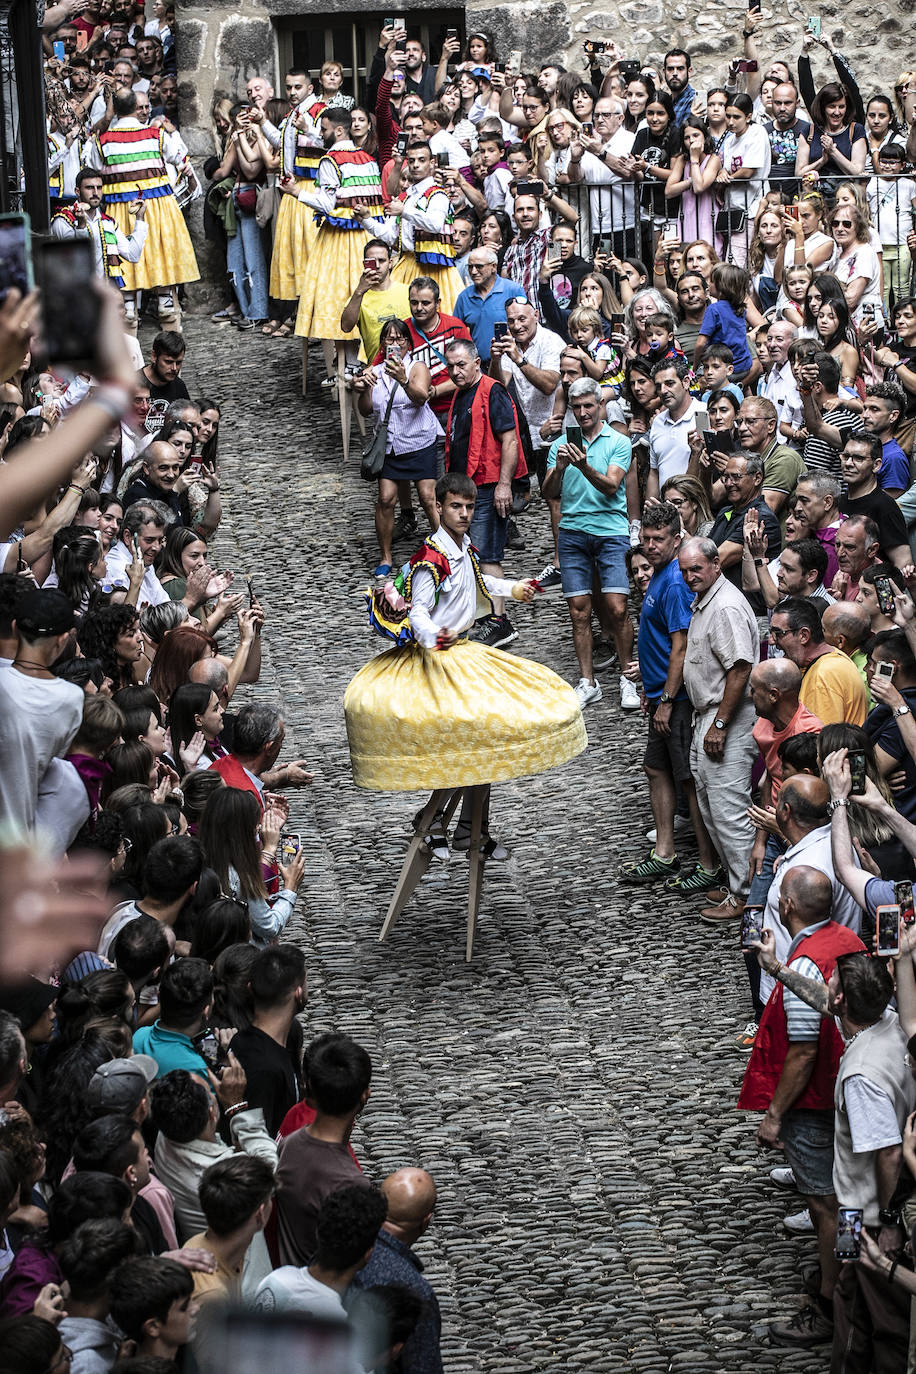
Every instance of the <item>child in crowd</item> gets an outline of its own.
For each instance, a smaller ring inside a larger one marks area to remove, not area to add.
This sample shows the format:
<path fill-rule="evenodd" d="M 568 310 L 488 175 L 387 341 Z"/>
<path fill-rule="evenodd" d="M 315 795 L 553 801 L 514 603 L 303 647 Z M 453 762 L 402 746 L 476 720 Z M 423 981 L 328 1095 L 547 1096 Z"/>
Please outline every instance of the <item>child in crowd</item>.
<path fill-rule="evenodd" d="M 569 314 L 568 327 L 570 336 L 577 347 L 587 374 L 603 385 L 608 385 L 613 388 L 613 395 L 616 400 L 623 382 L 620 353 L 602 336 L 600 315 L 592 307 L 578 306 Z"/>
<path fill-rule="evenodd" d="M 700 373 L 703 389 L 702 400 L 704 404 L 708 401 L 710 394 L 715 391 L 725 389 L 735 396 L 739 403 L 743 400 L 743 393 L 740 387 L 733 381 L 734 361 L 732 350 L 724 344 L 711 344 L 704 354 Z"/>
<path fill-rule="evenodd" d="M 747 343 L 747 322 L 745 314 L 745 302 L 750 286 L 750 276 L 742 267 L 720 262 L 713 268 L 711 282 L 717 299 L 709 304 L 705 311 L 694 355 L 694 366 L 702 360 L 707 349 L 711 344 L 720 343 L 727 345 L 732 351 L 735 383 L 747 379 L 754 365 Z"/>

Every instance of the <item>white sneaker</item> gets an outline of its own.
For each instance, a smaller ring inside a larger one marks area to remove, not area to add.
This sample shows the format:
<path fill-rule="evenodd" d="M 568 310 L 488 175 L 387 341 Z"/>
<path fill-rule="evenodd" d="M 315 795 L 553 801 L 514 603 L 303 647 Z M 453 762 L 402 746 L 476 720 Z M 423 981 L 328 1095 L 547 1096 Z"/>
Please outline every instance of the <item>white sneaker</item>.
<path fill-rule="evenodd" d="M 641 705 L 639 692 L 633 683 L 628 679 L 621 675 L 620 680 L 621 709 L 626 710 L 639 710 Z"/>
<path fill-rule="evenodd" d="M 769 1171 L 769 1175 L 772 1181 L 781 1187 L 792 1188 L 796 1187 L 796 1180 L 793 1169 L 788 1166 L 776 1166 Z"/>
<path fill-rule="evenodd" d="M 807 1208 L 797 1213 L 788 1216 L 783 1219 L 783 1225 L 785 1229 L 793 1233 L 814 1233 L 815 1228 Z"/>
<path fill-rule="evenodd" d="M 601 700 L 603 695 L 600 685 L 583 677 L 578 682 L 574 690 L 580 705 L 584 709 L 587 705 Z"/>
<path fill-rule="evenodd" d="M 689 819 L 676 814 L 673 823 L 674 836 L 686 833 L 692 833 L 692 824 Z M 656 829 L 652 829 L 646 833 L 646 837 L 649 842 L 655 845 L 657 838 L 657 833 Z"/>

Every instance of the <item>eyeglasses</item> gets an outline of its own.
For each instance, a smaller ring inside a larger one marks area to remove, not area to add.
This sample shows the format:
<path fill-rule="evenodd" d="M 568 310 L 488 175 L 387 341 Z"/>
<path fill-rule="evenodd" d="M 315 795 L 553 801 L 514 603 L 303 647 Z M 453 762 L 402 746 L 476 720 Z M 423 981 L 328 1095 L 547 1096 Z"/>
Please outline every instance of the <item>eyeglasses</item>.
<path fill-rule="evenodd" d="M 778 641 L 792 633 L 790 629 L 774 628 L 771 623 L 769 631 L 770 637 Z"/>
<path fill-rule="evenodd" d="M 738 474 L 732 473 L 730 474 L 726 472 L 722 474 L 721 479 L 723 485 L 739 484 L 747 474 Z"/>
<path fill-rule="evenodd" d="M 833 220 L 833 227 L 853 227 L 853 222 L 848 220 Z"/>

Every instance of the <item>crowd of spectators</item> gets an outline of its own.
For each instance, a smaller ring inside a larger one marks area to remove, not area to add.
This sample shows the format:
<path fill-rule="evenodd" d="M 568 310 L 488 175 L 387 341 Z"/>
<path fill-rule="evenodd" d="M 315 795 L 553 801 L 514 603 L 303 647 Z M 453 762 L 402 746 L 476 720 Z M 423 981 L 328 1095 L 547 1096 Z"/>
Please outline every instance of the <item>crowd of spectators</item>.
<path fill-rule="evenodd" d="M 447 35 L 434 55 L 396 19 L 382 28 L 361 106 L 337 62 L 285 72 L 285 103 L 264 74 L 215 104 L 209 229 L 224 245 L 235 298 L 213 321 L 288 338 L 299 293 L 282 194 L 317 174 L 319 219 L 338 213 L 321 171 L 325 152 L 364 154 L 382 183 L 381 213 L 353 199 L 350 214 L 362 265 L 341 300 L 340 338 L 358 331 L 341 377 L 363 415 L 388 425 L 375 515 L 381 583 L 395 572 L 395 547 L 436 528 L 435 480 L 445 468 L 472 476 L 478 491 L 471 534 L 485 573 L 500 576 L 504 551 L 549 536 L 554 554 L 537 581 L 566 598 L 583 711 L 602 701 L 601 674 L 613 670 L 622 710 L 643 712 L 651 831 L 618 873 L 621 889 L 650 885 L 742 935 L 751 1018 L 735 1042 L 748 1059 L 738 1107 L 761 1114 L 758 1143 L 786 1155 L 771 1177 L 805 1201 L 785 1224 L 818 1242 L 798 1312 L 769 1325 L 772 1341 L 801 1348 L 832 1343 L 837 1371 L 907 1369 L 916 1213 L 916 724 L 916 488 L 911 480 L 916 411 L 915 179 L 916 74 L 905 70 L 891 91 L 862 94 L 848 59 L 810 25 L 799 55 L 759 53 L 767 21 L 749 8 L 722 85 L 696 90 L 689 52 L 670 47 L 657 67 L 627 60 L 614 43 L 587 43 L 581 72 L 495 50 L 487 34 Z M 283 792 L 311 781 L 305 760 L 283 761 L 284 719 L 262 698 L 233 710 L 236 689 L 258 682 L 264 612 L 253 587 L 212 566 L 209 544 L 220 525 L 219 403 L 187 395 L 176 248 L 154 285 L 161 325 L 144 366 L 134 337 L 144 300 L 127 290 L 126 337 L 113 292 L 105 297 L 95 380 L 38 370 L 28 356 L 32 303 L 11 297 L 1 309 L 0 799 L 11 826 L 42 835 L 43 857 L 9 848 L 0 882 L 42 904 L 42 923 L 11 900 L 0 1004 L 0 1371 L 88 1371 L 170 1370 L 187 1358 L 220 1363 L 220 1301 L 351 1321 L 354 1369 L 438 1370 L 438 1305 L 413 1248 L 432 1218 L 436 1185 L 423 1170 L 404 1169 L 373 1187 L 348 1144 L 372 1088 L 370 1056 L 343 1033 L 304 1043 L 305 959 L 285 934 L 305 871 Z M 158 0 L 151 20 L 65 1 L 45 13 L 52 187 L 78 233 L 89 232 L 112 178 L 79 149 L 123 119 L 135 134 L 153 119 L 174 181 L 191 180 L 172 91 L 174 14 Z M 498 598 L 474 636 L 500 650 L 520 637 Z M 818 44 L 831 59 L 826 81 L 812 71 Z"/>

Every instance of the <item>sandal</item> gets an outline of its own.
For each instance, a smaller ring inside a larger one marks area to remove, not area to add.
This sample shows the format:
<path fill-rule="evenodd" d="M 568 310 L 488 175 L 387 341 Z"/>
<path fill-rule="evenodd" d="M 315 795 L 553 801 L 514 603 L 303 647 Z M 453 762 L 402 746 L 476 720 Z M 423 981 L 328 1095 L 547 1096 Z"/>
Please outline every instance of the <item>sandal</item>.
<path fill-rule="evenodd" d="M 487 834 L 481 839 L 481 854 L 483 858 L 501 862 L 508 860 L 510 852 L 504 845 L 493 837 Z M 457 852 L 469 852 L 471 845 L 471 828 L 469 823 L 458 821 L 452 840 L 452 847 Z"/>
<path fill-rule="evenodd" d="M 269 320 L 261 329 L 262 335 L 269 336 L 273 336 L 280 327 L 280 322 L 275 320 Z"/>
<path fill-rule="evenodd" d="M 278 325 L 278 326 L 273 332 L 273 338 L 287 338 L 291 336 L 293 332 L 293 325 L 286 321 Z"/>
<path fill-rule="evenodd" d="M 424 842 L 431 851 L 434 858 L 447 863 L 450 857 L 448 836 L 444 824 L 444 817 L 442 811 L 437 811 L 432 820 L 430 830 L 424 838 Z M 422 808 L 413 818 L 412 824 L 415 832 L 419 827 L 425 808 Z"/>

